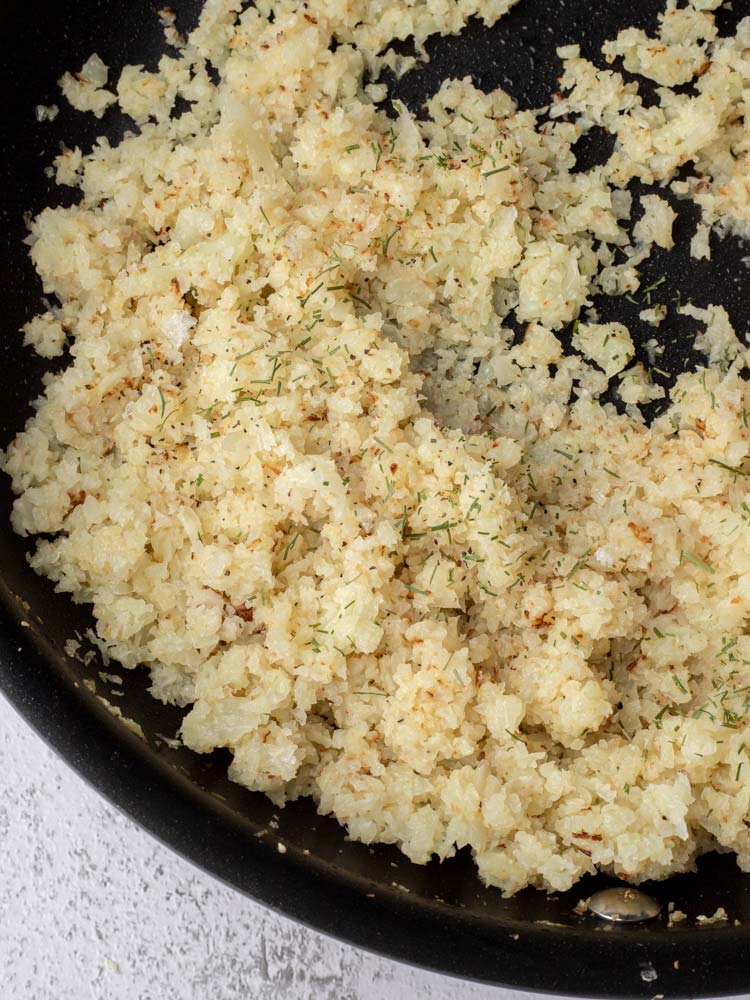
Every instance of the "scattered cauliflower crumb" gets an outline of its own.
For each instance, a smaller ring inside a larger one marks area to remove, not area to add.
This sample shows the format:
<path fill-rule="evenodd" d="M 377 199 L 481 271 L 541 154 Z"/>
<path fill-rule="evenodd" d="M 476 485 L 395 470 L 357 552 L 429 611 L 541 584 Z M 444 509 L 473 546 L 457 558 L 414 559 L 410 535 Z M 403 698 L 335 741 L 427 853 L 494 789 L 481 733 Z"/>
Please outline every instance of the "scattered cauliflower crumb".
<path fill-rule="evenodd" d="M 642 195 L 640 201 L 644 213 L 634 227 L 634 237 L 637 241 L 645 243 L 653 243 L 665 249 L 670 249 L 675 245 L 672 232 L 674 222 L 677 217 L 676 213 L 665 199 L 658 195 Z"/>
<path fill-rule="evenodd" d="M 64 650 L 66 655 L 74 659 L 78 658 L 80 647 L 80 643 L 77 639 L 67 639 L 64 645 Z"/>
<path fill-rule="evenodd" d="M 726 911 L 723 907 L 718 907 L 714 914 L 710 916 L 702 915 L 698 915 L 696 918 L 696 925 L 705 926 L 720 923 L 727 922 L 729 918 Z"/>
<path fill-rule="evenodd" d="M 186 40 L 176 27 L 176 15 L 173 9 L 169 5 L 158 10 L 158 16 L 163 28 L 166 43 L 176 49 L 183 49 L 186 43 Z"/>
<path fill-rule="evenodd" d="M 696 259 L 711 259 L 710 235 L 711 227 L 701 222 L 697 228 L 696 232 L 691 240 L 690 247 L 691 256 Z"/>
<path fill-rule="evenodd" d="M 654 327 L 658 327 L 667 318 L 668 310 L 666 306 L 662 304 L 658 304 L 640 311 L 639 318 L 644 322 Z"/>
<path fill-rule="evenodd" d="M 36 120 L 40 123 L 47 121 L 52 122 L 56 119 L 59 113 L 59 107 L 55 104 L 46 106 L 44 105 L 37 105 L 34 110 Z"/>
<path fill-rule="evenodd" d="M 96 695 L 97 700 L 106 708 L 109 713 L 117 719 L 128 729 L 144 741 L 146 740 L 145 734 L 142 728 L 138 723 L 124 715 L 119 707 L 110 703 L 106 698 L 100 695 Z M 94 693 L 95 689 L 91 686 L 90 690 Z"/>
<path fill-rule="evenodd" d="M 97 54 L 93 54 L 84 64 L 81 70 L 76 74 L 66 73 L 59 82 L 63 95 L 76 110 L 93 113 L 97 118 L 101 118 L 105 110 L 117 100 L 116 95 L 105 89 L 108 78 L 108 69 L 101 59 Z"/>

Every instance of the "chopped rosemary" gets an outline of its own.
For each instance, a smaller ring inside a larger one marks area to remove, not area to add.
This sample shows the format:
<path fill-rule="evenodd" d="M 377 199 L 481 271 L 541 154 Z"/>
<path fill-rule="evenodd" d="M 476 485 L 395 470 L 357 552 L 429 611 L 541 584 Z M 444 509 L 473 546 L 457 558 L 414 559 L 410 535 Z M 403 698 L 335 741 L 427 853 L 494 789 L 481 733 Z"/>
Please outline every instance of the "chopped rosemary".
<path fill-rule="evenodd" d="M 283 556 L 284 561 L 287 560 L 290 553 L 294 547 L 297 541 L 300 537 L 300 533 L 298 531 L 294 537 L 287 545 L 284 551 Z"/>
<path fill-rule="evenodd" d="M 166 401 L 164 393 L 160 385 L 157 388 L 160 397 L 161 405 L 160 418 L 163 420 L 166 409 Z"/>
<path fill-rule="evenodd" d="M 482 172 L 482 176 L 486 178 L 490 177 L 496 174 L 504 172 L 510 170 L 509 164 L 504 166 L 499 167 L 486 171 Z"/>
<path fill-rule="evenodd" d="M 304 297 L 299 300 L 302 307 L 304 308 L 309 300 L 314 294 L 322 288 L 324 283 L 321 281 Z"/>
<path fill-rule="evenodd" d="M 746 471 L 730 465 L 716 459 L 709 459 L 709 464 L 712 464 L 732 473 L 736 476 L 741 476 L 745 477 L 750 476 L 750 471 Z"/>
<path fill-rule="evenodd" d="M 676 675 L 672 674 L 672 679 L 676 687 L 684 694 L 688 693 L 687 689 L 680 679 Z"/>
<path fill-rule="evenodd" d="M 577 561 L 573 567 L 567 575 L 567 578 L 569 578 L 586 565 L 588 557 L 591 553 L 593 549 L 589 548 L 584 553 Z"/>
<path fill-rule="evenodd" d="M 656 724 L 657 728 L 661 728 L 662 723 L 662 719 L 665 714 L 671 706 L 667 705 L 662 708 L 654 719 L 654 723 Z"/>
<path fill-rule="evenodd" d="M 643 294 L 646 295 L 662 286 L 666 281 L 666 275 L 663 275 L 653 283 L 643 290 Z"/>
<path fill-rule="evenodd" d="M 382 251 L 384 256 L 387 256 L 390 243 L 392 239 L 396 236 L 399 231 L 397 226 L 389 236 L 383 238 L 382 245 Z"/>
<path fill-rule="evenodd" d="M 681 549 L 680 558 L 680 562 L 687 562 L 712 574 L 715 574 L 715 569 L 707 562 L 695 554 Z"/>

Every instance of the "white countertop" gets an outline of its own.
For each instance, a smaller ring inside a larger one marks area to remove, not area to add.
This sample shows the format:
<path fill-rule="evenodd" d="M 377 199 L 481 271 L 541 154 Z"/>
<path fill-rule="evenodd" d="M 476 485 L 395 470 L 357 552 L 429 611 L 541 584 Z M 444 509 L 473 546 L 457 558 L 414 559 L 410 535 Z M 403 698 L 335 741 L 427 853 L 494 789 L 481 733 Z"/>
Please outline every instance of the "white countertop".
<path fill-rule="evenodd" d="M 529 995 L 473 985 L 404 966 L 358 950 L 283 919 L 219 883 L 170 852 L 100 798 L 57 758 L 0 697 L 0 996 L 5 1000 L 334 1000 L 508 1000 Z"/>

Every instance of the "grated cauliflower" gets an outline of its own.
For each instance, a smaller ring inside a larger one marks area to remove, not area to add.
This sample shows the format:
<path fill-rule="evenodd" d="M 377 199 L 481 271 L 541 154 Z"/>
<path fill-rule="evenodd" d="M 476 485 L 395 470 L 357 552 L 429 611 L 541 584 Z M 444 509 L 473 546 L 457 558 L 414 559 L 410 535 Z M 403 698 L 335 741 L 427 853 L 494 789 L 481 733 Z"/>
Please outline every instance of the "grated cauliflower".
<path fill-rule="evenodd" d="M 46 209 L 32 222 L 28 246 L 51 304 L 25 331 L 26 341 L 46 358 L 70 350 L 69 367 L 47 378 L 33 417 L 2 456 L 16 494 L 13 528 L 36 539 L 31 565 L 93 611 L 101 649 L 125 668 L 148 665 L 155 697 L 187 708 L 181 738 L 198 753 L 229 747 L 232 778 L 278 803 L 309 794 L 361 841 L 395 843 L 417 864 L 470 846 L 482 879 L 510 894 L 529 884 L 558 891 L 598 868 L 636 882 L 686 870 L 699 852 L 719 847 L 750 870 L 750 725 L 747 718 L 750 593 L 748 355 L 720 304 L 688 308 L 708 365 L 677 380 L 667 412 L 648 427 L 638 407 L 664 394 L 636 361 L 629 331 L 588 311 L 595 294 L 632 294 L 653 244 L 669 248 L 674 214 L 664 198 L 648 195 L 632 241 L 630 179 L 658 182 L 699 204 L 705 228 L 748 233 L 750 19 L 730 39 L 717 36 L 712 2 L 668 3 L 655 40 L 631 28 L 605 48 L 605 56 L 666 86 L 693 80 L 692 92 L 660 90 L 658 105 L 644 104 L 636 84 L 564 48 L 561 87 L 546 122 L 499 90 L 485 95 L 468 80 L 446 80 L 418 121 L 400 104 L 390 117 L 374 103 L 385 91 L 363 73 L 410 65 L 387 48 L 393 39 L 458 31 L 471 14 L 491 23 L 511 6 L 506 0 L 466 0 L 452 5 L 267 1 L 242 11 L 238 0 L 207 0 L 198 28 L 185 40 L 166 22 L 174 49 L 153 73 L 127 66 L 111 92 L 97 56 L 61 86 L 73 106 L 99 114 L 114 100 L 139 126 L 118 144 L 63 152 L 56 162 L 58 181 L 81 188 L 79 205 Z M 573 145 L 597 123 L 616 135 L 617 147 L 605 166 L 577 174 Z M 559 334 L 576 319 L 575 353 L 565 354 Z M 626 412 L 600 399 L 612 386 Z M 525 325 L 518 339 L 507 324 L 512 313 Z"/>

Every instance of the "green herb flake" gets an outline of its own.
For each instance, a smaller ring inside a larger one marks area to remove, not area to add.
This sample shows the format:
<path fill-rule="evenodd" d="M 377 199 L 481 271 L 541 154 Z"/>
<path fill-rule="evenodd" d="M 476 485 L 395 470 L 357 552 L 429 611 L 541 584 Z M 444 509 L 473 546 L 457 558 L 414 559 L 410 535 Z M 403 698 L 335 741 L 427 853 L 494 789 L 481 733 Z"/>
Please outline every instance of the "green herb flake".
<path fill-rule="evenodd" d="M 283 556 L 285 562 L 288 558 L 297 541 L 301 537 L 299 531 L 294 537 L 287 545 L 284 551 Z"/>
<path fill-rule="evenodd" d="M 567 578 L 569 578 L 586 565 L 588 558 L 592 551 L 590 547 L 584 553 L 578 560 L 571 570 L 567 575 Z"/>
<path fill-rule="evenodd" d="M 322 288 L 324 283 L 321 280 L 305 297 L 301 297 L 299 300 L 303 309 L 312 296 L 313 296 Z"/>
<path fill-rule="evenodd" d="M 715 569 L 710 564 L 695 554 L 681 549 L 680 562 L 688 562 L 693 565 L 714 575 Z"/>
<path fill-rule="evenodd" d="M 709 463 L 717 466 L 737 476 L 745 477 L 750 476 L 750 471 L 745 471 L 715 459 L 709 459 Z"/>
<path fill-rule="evenodd" d="M 487 171 L 482 172 L 482 177 L 487 178 L 500 173 L 510 170 L 510 165 L 504 165 L 506 166 L 497 167 Z"/>
<path fill-rule="evenodd" d="M 662 721 L 663 717 L 670 707 L 671 706 L 667 705 L 662 708 L 654 719 L 654 723 L 660 730 L 662 726 Z"/>
<path fill-rule="evenodd" d="M 643 294 L 646 295 L 654 291 L 663 285 L 667 280 L 665 275 L 663 275 L 649 286 L 643 290 Z"/>
<path fill-rule="evenodd" d="M 387 256 L 390 243 L 394 237 L 398 234 L 400 228 L 396 227 L 388 236 L 383 238 L 382 245 L 382 252 L 384 256 Z"/>
<path fill-rule="evenodd" d="M 682 682 L 677 676 L 673 674 L 672 679 L 675 685 L 683 694 L 687 694 L 688 690 Z"/>

